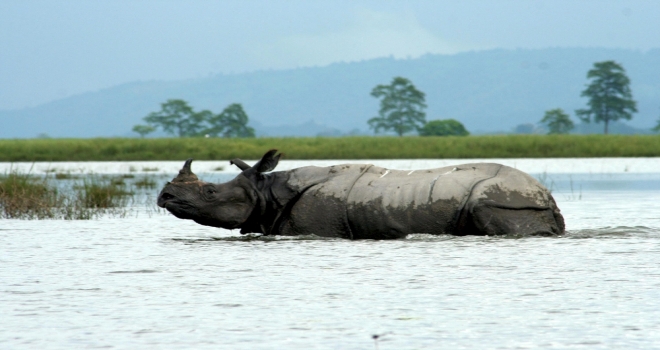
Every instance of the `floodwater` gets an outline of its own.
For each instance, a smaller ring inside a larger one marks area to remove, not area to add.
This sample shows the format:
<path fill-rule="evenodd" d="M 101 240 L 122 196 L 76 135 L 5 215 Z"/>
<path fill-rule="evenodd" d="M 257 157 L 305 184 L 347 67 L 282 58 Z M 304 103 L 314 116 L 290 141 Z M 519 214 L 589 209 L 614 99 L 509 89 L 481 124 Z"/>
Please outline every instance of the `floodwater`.
<path fill-rule="evenodd" d="M 536 349 L 540 348 L 575 349 L 660 349 L 660 158 L 633 159 L 599 159 L 499 160 L 531 173 L 551 188 L 566 220 L 568 233 L 560 237 L 463 237 L 416 235 L 393 241 L 353 241 L 305 236 L 296 238 L 241 236 L 238 232 L 206 227 L 176 218 L 151 206 L 133 206 L 125 218 L 109 217 L 89 221 L 37 220 L 0 220 L 0 348 L 70 349 L 74 348 L 259 349 Z M 0 164 L 0 170 L 28 166 L 35 174 L 58 166 L 60 171 L 119 173 L 130 171 L 158 173 L 163 183 L 183 162 L 159 162 L 146 166 L 124 163 Z M 218 162 L 192 163 L 202 179 L 227 180 L 237 173 L 229 168 L 213 171 Z M 374 161 L 378 165 L 410 170 L 467 161 Z M 281 169 L 323 162 L 311 162 L 283 162 Z"/>

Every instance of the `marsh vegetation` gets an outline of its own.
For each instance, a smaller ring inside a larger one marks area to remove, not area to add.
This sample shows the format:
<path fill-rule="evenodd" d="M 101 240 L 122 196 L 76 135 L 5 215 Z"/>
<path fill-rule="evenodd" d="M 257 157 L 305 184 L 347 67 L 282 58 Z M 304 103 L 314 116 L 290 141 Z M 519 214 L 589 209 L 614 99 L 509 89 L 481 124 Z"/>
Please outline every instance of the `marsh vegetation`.
<path fill-rule="evenodd" d="M 144 191 L 156 189 L 157 183 L 153 177 L 146 175 L 139 177 L 129 174 L 116 176 L 98 175 L 73 175 L 66 173 L 47 174 L 43 176 L 19 172 L 14 170 L 0 176 L 0 218 L 15 219 L 52 219 L 81 220 L 92 219 L 103 215 L 118 216 L 122 217 L 127 215 L 130 205 L 148 204 L 149 197 Z"/>

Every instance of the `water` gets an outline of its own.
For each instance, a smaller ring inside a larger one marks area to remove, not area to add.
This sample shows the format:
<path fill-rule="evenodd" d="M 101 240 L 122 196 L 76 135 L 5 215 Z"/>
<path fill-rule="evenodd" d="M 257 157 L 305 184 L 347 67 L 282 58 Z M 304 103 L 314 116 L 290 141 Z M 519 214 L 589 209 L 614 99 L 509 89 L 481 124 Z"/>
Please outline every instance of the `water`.
<path fill-rule="evenodd" d="M 308 236 L 295 238 L 242 236 L 235 232 L 201 226 L 149 208 L 133 207 L 126 218 L 106 218 L 90 221 L 40 221 L 0 220 L 0 348 L 34 348 L 57 349 L 109 347 L 121 348 L 216 349 L 375 349 L 465 349 L 484 348 L 513 349 L 560 348 L 595 349 L 628 348 L 660 349 L 660 161 L 618 160 L 586 160 L 606 171 L 583 172 L 585 160 L 556 160 L 526 166 L 552 189 L 570 230 L 565 236 L 551 238 L 461 237 L 418 235 L 395 241 L 352 241 Z M 205 174 L 202 178 L 229 179 L 231 170 Z M 428 161 L 412 162 L 406 168 L 425 167 Z M 375 344 L 372 334 L 382 335 Z"/>

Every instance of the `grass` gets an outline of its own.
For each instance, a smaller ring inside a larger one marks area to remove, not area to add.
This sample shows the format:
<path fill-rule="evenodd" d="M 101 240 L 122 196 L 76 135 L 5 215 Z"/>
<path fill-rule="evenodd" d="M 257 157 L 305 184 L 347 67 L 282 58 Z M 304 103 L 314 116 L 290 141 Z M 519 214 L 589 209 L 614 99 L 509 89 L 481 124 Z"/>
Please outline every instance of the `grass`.
<path fill-rule="evenodd" d="M 77 176 L 67 173 L 66 173 L 59 172 L 55 173 L 55 179 L 60 180 L 66 180 L 76 178 Z"/>
<path fill-rule="evenodd" d="M 108 180 L 104 180 L 93 177 L 90 179 L 85 179 L 77 194 L 77 199 L 85 208 L 98 208 L 98 209 L 122 207 L 126 206 L 128 197 L 131 193 L 124 189 L 125 184 L 121 178 L 115 178 Z"/>
<path fill-rule="evenodd" d="M 141 189 L 155 189 L 157 185 L 155 180 L 149 177 L 145 176 L 137 180 L 133 183 L 134 186 Z"/>
<path fill-rule="evenodd" d="M 57 216 L 57 208 L 61 206 L 65 200 L 54 187 L 50 186 L 44 179 L 40 180 L 36 180 L 28 175 L 13 171 L 8 174 L 0 178 L 0 217 L 9 218 L 19 218 L 34 219 L 53 218 Z"/>
<path fill-rule="evenodd" d="M 132 197 L 133 193 L 125 190 L 124 186 L 111 179 L 94 176 L 84 179 L 81 184 L 75 184 L 69 189 L 60 190 L 48 181 L 48 177 L 40 177 L 32 176 L 28 173 L 21 173 L 14 171 L 0 177 L 0 218 L 25 219 L 90 219 L 105 214 L 124 215 L 127 204 Z"/>
<path fill-rule="evenodd" d="M 500 136 L 435 137 L 351 137 L 329 138 L 316 137 L 302 138 L 264 138 L 242 139 L 206 138 L 171 138 L 149 139 L 127 138 L 67 139 L 34 139 L 0 140 L 0 162 L 60 161 L 183 160 L 191 157 L 200 160 L 225 160 L 237 157 L 245 159 L 258 159 L 269 149 L 275 148 L 286 154 L 284 159 L 418 159 L 449 158 L 530 158 L 555 157 L 660 157 L 660 136 L 650 135 L 504 135 Z M 154 168 L 142 168 L 143 171 L 158 171 Z"/>

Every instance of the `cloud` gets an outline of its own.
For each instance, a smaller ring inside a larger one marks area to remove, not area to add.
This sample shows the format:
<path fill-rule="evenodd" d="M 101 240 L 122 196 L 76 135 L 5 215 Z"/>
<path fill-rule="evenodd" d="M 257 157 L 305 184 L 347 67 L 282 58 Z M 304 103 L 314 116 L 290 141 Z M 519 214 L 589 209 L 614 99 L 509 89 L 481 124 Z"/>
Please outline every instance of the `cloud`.
<path fill-rule="evenodd" d="M 265 45 L 259 45 L 257 50 L 252 54 L 253 58 L 258 61 L 269 62 L 275 68 L 288 68 L 304 66 L 324 65 L 341 61 L 356 61 L 380 57 L 391 56 L 398 58 L 413 58 L 428 53 L 450 54 L 471 49 L 465 45 L 460 45 L 444 40 L 423 27 L 412 12 L 402 13 L 392 13 L 382 12 L 366 9 L 356 9 L 351 15 L 345 25 L 332 31 L 328 31 L 312 34 L 304 33 L 285 36 Z"/>

